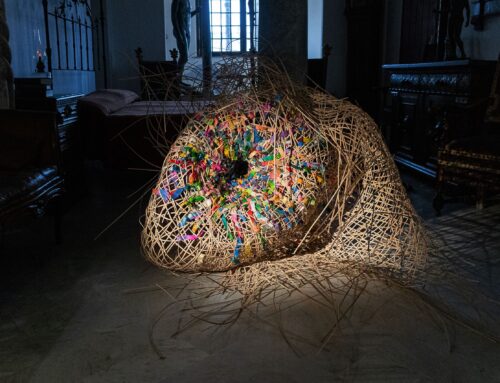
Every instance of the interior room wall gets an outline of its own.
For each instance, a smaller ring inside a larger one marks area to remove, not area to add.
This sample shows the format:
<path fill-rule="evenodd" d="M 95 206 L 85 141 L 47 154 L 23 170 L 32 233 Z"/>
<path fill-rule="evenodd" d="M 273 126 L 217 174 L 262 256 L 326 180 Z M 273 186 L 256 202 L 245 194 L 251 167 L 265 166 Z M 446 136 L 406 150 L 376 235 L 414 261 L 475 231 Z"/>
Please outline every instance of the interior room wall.
<path fill-rule="evenodd" d="M 304 81 L 307 68 L 307 0 L 274 0 L 272 1 L 260 1 L 259 6 L 259 50 L 261 54 L 275 59 L 279 58 L 290 75 L 292 77 L 299 81 Z"/>
<path fill-rule="evenodd" d="M 333 0 L 324 1 L 323 22 L 323 40 L 324 44 L 328 44 L 332 47 L 332 51 L 328 63 L 327 79 L 326 84 L 326 89 L 331 93 L 338 97 L 344 97 L 346 93 L 346 70 L 347 48 L 347 25 L 345 15 L 345 1 Z"/>
<path fill-rule="evenodd" d="M 134 50 L 138 47 L 142 47 L 144 60 L 165 60 L 167 44 L 165 42 L 165 5 L 170 1 L 158 0 L 125 0 L 115 1 L 105 1 L 106 24 L 108 40 L 108 63 L 109 67 L 108 88 L 115 88 L 128 89 L 140 92 L 140 83 L 138 75 L 137 61 Z"/>
<path fill-rule="evenodd" d="M 5 0 L 7 20 L 10 31 L 10 45 L 12 53 L 12 66 L 15 77 L 29 77 L 35 75 L 36 59 L 36 50 L 41 49 L 45 52 L 46 45 L 44 15 L 42 0 Z M 93 72 L 86 72 L 59 71 L 56 70 L 52 72 L 53 78 L 53 86 L 54 94 L 87 93 L 95 89 L 95 77 Z M 57 0 L 49 0 L 49 9 L 52 9 L 60 2 Z M 55 47 L 55 36 L 51 36 L 51 45 Z M 45 63 L 47 66 L 47 60 L 45 57 Z"/>
<path fill-rule="evenodd" d="M 496 60 L 500 52 L 500 15 L 485 17 L 484 30 L 480 31 L 474 30 L 473 25 L 463 29 L 462 34 L 462 39 L 464 42 L 464 47 L 467 55 L 474 59 L 483 60 Z"/>
<path fill-rule="evenodd" d="M 347 47 L 347 23 L 345 15 L 345 2 L 340 0 L 329 0 L 324 1 L 323 24 L 323 38 L 324 44 L 328 44 L 332 46 L 332 51 L 329 58 L 326 89 L 330 92 L 338 97 L 343 97 L 346 95 Z M 384 23 L 383 32 L 383 44 L 382 61 L 385 63 L 399 63 L 400 38 L 402 10 L 403 2 L 400 0 L 385 0 L 384 19 L 380 21 Z"/>
<path fill-rule="evenodd" d="M 331 93 L 338 97 L 346 97 L 347 59 L 347 22 L 345 14 L 345 2 L 340 0 L 329 0 L 324 2 L 323 23 L 323 38 L 324 44 L 328 44 L 332 46 L 332 51 L 329 58 L 326 89 Z M 385 0 L 385 4 L 383 20 L 379 21 L 383 23 L 381 61 L 385 63 L 399 63 L 400 39 L 402 10 L 403 2 L 400 0 Z M 383 81 L 381 71 L 380 84 Z"/>
<path fill-rule="evenodd" d="M 484 31 L 478 31 L 472 26 L 462 28 L 462 38 L 467 56 L 476 60 L 496 60 L 500 51 L 500 15 L 485 17 Z M 386 19 L 385 26 L 386 30 L 385 37 L 384 63 L 398 63 L 400 50 L 401 38 L 401 24 L 403 9 L 403 1 L 399 0 L 386 0 Z"/>
<path fill-rule="evenodd" d="M 385 3 L 384 28 L 383 37 L 384 41 L 383 46 L 383 63 L 386 64 L 399 63 L 401 34 L 403 7 L 403 1 L 399 0 L 386 0 Z"/>
<path fill-rule="evenodd" d="M 108 64 L 109 50 L 109 38 L 107 26 L 106 9 L 106 0 L 90 0 L 93 15 L 98 23 L 98 28 L 100 45 L 99 54 L 100 65 L 96 68 L 95 75 L 95 85 L 96 89 L 102 89 L 107 87 L 106 80 L 110 77 L 109 62 Z"/>
<path fill-rule="evenodd" d="M 83 72 L 83 73 L 71 71 L 59 71 L 55 70 L 53 73 L 53 85 L 54 95 L 83 94 L 88 94 L 96 89 L 95 72 Z"/>
<path fill-rule="evenodd" d="M 35 52 L 38 47 L 44 49 L 46 45 L 42 1 L 34 0 L 5 0 L 6 13 L 8 26 L 10 31 L 10 43 L 12 54 L 12 66 L 15 77 L 26 77 L 34 74 L 36 66 Z"/>

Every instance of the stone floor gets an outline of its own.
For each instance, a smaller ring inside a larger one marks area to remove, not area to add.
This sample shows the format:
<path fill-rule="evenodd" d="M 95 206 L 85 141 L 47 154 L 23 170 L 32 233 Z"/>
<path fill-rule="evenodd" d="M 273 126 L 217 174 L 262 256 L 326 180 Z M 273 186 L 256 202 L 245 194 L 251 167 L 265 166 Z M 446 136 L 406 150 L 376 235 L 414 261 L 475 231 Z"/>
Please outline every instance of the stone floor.
<path fill-rule="evenodd" d="M 53 240 L 50 217 L 35 221 L 28 226 L 5 234 L 0 240 L 0 382 L 355 382 L 500 382 L 500 345 L 487 337 L 499 336 L 500 210 L 498 201 L 480 212 L 464 204 L 447 204 L 440 219 L 435 218 L 431 207 L 432 187 L 410 175 L 403 175 L 415 207 L 432 228 L 444 239 L 458 269 L 487 298 L 467 301 L 473 288 L 461 286 L 445 294 L 449 305 L 474 317 L 489 314 L 479 321 L 486 326 L 478 333 L 467 327 L 470 322 L 458 324 L 430 304 L 416 299 L 411 293 L 377 281 L 370 282 L 349 315 L 336 326 L 335 311 L 310 301 L 298 302 L 277 318 L 274 308 L 262 308 L 259 317 L 243 316 L 234 326 L 224 327 L 195 322 L 193 326 L 175 336 L 181 322 L 187 324 L 193 312 L 186 301 L 172 301 L 177 279 L 149 265 L 140 257 L 138 219 L 144 208 L 142 202 L 136 205 L 120 220 L 96 239 L 100 232 L 137 199 L 152 173 L 110 172 L 92 165 L 88 193 L 64 217 L 63 244 L 56 246 Z M 326 343 L 321 342 L 325 334 L 330 334 Z"/>

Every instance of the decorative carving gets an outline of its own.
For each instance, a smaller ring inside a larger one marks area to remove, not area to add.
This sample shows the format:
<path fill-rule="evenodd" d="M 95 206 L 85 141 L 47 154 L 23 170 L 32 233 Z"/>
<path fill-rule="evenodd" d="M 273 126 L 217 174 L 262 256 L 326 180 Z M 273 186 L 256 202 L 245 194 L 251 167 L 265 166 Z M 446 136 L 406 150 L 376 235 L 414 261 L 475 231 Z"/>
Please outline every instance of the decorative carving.
<path fill-rule="evenodd" d="M 169 50 L 172 59 L 177 66 L 178 64 L 179 51 L 176 48 Z"/>
<path fill-rule="evenodd" d="M 392 73 L 390 79 L 390 85 L 392 89 L 402 90 L 423 93 L 429 92 L 456 95 L 462 95 L 467 94 L 470 90 L 471 82 L 470 73 L 440 73 L 428 74 L 424 73 L 420 74 L 404 73 L 406 74 L 396 73 Z"/>
<path fill-rule="evenodd" d="M 491 61 L 466 60 L 445 63 L 403 64 L 388 65 L 384 66 L 390 81 L 387 100 L 384 107 L 384 111 L 387 123 L 386 133 L 390 147 L 398 163 L 433 178 L 436 177 L 438 151 L 446 143 L 461 137 L 481 134 L 480 128 L 486 107 L 486 98 L 492 82 L 494 65 Z"/>
<path fill-rule="evenodd" d="M 425 133 L 427 138 L 427 142 L 432 148 L 432 152 L 436 153 L 442 146 L 448 142 L 449 138 L 449 125 L 446 108 L 441 104 L 433 104 L 431 101 L 427 109 L 428 120 L 428 124 L 426 124 L 426 129 Z"/>
<path fill-rule="evenodd" d="M 64 109 L 64 113 L 65 117 L 66 117 L 70 116 L 73 112 L 73 110 L 70 105 L 66 105 Z"/>
<path fill-rule="evenodd" d="M 60 17 L 70 17 L 70 13 L 78 17 L 79 15 L 79 7 L 83 7 L 87 16 L 91 18 L 92 16 L 91 9 L 88 0 L 61 0 L 59 4 L 56 8 L 56 15 Z"/>

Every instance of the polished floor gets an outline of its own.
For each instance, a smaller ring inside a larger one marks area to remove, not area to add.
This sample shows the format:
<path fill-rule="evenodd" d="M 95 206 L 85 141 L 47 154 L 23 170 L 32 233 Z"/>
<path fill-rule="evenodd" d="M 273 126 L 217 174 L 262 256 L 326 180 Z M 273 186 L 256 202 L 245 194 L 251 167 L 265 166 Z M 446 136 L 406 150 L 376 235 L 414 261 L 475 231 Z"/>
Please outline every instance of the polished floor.
<path fill-rule="evenodd" d="M 50 216 L 4 234 L 0 240 L 0 382 L 375 382 L 500 382 L 500 345 L 494 341 L 500 336 L 499 316 L 500 276 L 500 203 L 494 200 L 482 212 L 462 203 L 447 204 L 442 216 L 436 219 L 431 206 L 432 186 L 410 175 L 403 175 L 415 207 L 445 244 L 460 275 L 475 286 L 464 285 L 448 294 L 448 304 L 459 312 L 477 312 L 484 316 L 471 315 L 475 322 L 460 321 L 413 297 L 407 292 L 376 281 L 370 283 L 351 314 L 331 334 L 326 344 L 321 342 L 334 320 L 335 312 L 305 301 L 286 312 L 276 322 L 273 308 L 263 308 L 259 318 L 245 316 L 232 327 L 213 326 L 205 323 L 196 323 L 178 335 L 179 323 L 188 323 L 192 312 L 188 301 L 175 301 L 173 295 L 176 278 L 150 265 L 142 259 L 139 247 L 139 218 L 145 207 L 140 195 L 148 190 L 148 181 L 154 173 L 112 172 L 94 164 L 89 167 L 86 196 L 73 205 L 64 216 L 63 243 L 55 246 Z M 136 200 L 141 200 L 106 231 L 98 235 Z M 485 296 L 467 302 L 475 288 Z M 282 326 L 286 327 L 295 337 L 284 336 Z M 443 289 L 451 289 L 451 284 L 443 284 Z"/>

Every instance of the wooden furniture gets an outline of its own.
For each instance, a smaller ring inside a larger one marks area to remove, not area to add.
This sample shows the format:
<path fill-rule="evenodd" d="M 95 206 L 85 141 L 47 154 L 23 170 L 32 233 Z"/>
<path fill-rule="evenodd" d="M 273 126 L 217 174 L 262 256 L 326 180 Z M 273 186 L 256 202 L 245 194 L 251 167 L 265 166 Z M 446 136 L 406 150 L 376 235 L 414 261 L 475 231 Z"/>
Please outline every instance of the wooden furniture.
<path fill-rule="evenodd" d="M 71 94 L 69 95 L 59 95 L 49 99 L 49 110 L 56 110 L 59 145 L 61 153 L 61 161 L 60 163 L 61 173 L 65 179 L 66 189 L 71 193 L 76 196 L 81 194 L 85 184 L 84 175 L 84 167 L 82 143 L 81 130 L 78 121 L 77 102 L 84 94 Z"/>
<path fill-rule="evenodd" d="M 84 137 L 86 158 L 102 160 L 108 166 L 115 168 L 151 168 L 160 167 L 171 143 L 176 138 L 178 133 L 186 124 L 189 116 L 195 113 L 207 104 L 203 101 L 137 101 L 139 96 L 132 91 L 115 89 L 107 89 L 94 92 L 81 98 L 78 103 L 79 119 Z"/>
<path fill-rule="evenodd" d="M 439 150 L 438 159 L 437 193 L 432 204 L 439 215 L 445 201 L 444 196 L 447 186 L 457 186 L 462 196 L 469 191 L 475 194 L 476 206 L 482 209 L 486 193 L 500 191 L 500 121 L 498 110 L 500 91 L 500 55 L 491 89 L 490 100 L 486 114 L 484 124 L 476 129 L 480 134 L 473 136 L 460 138 L 449 143 Z"/>
<path fill-rule="evenodd" d="M 141 99 L 146 100 L 174 100 L 179 98 L 181 93 L 181 74 L 178 66 L 177 59 L 178 54 L 176 49 L 171 51 L 172 61 L 147 61 L 143 59 L 143 51 L 139 46 L 135 51 L 137 59 L 141 83 Z"/>
<path fill-rule="evenodd" d="M 494 73 L 495 61 L 458 60 L 454 61 L 413 64 L 396 64 L 383 66 L 387 87 L 382 119 L 382 125 L 386 139 L 397 163 L 432 178 L 436 178 L 438 150 L 451 140 L 479 134 L 478 128 L 482 123 L 487 104 L 488 95 Z"/>
<path fill-rule="evenodd" d="M 44 111 L 53 113 L 55 117 L 58 144 L 60 151 L 60 174 L 65 180 L 66 187 L 68 191 L 68 197 L 78 197 L 83 189 L 84 184 L 83 157 L 81 134 L 78 122 L 77 103 L 82 94 L 58 95 L 51 97 L 30 97 L 25 94 L 20 94 L 16 93 L 16 108 L 19 110 Z"/>
<path fill-rule="evenodd" d="M 60 173 L 59 163 L 60 155 L 57 134 L 55 113 L 11 110 L 0 110 L 0 231 L 7 230 L 19 222 L 30 217 L 38 217 L 43 215 L 52 208 L 55 218 L 55 230 L 56 240 L 60 241 L 60 211 L 58 207 L 58 202 L 63 193 L 63 186 L 64 180 Z"/>
<path fill-rule="evenodd" d="M 439 215 L 445 202 L 444 194 L 446 194 L 445 187 L 450 184 L 460 187 L 460 197 L 470 193 L 475 194 L 476 207 L 482 208 L 484 203 L 485 194 L 489 192 L 500 192 L 500 135 L 486 135 L 484 136 L 468 137 L 452 141 L 441 150 L 439 152 L 438 165 L 439 163 L 437 193 L 434 199 L 433 204 L 437 214 Z"/>

